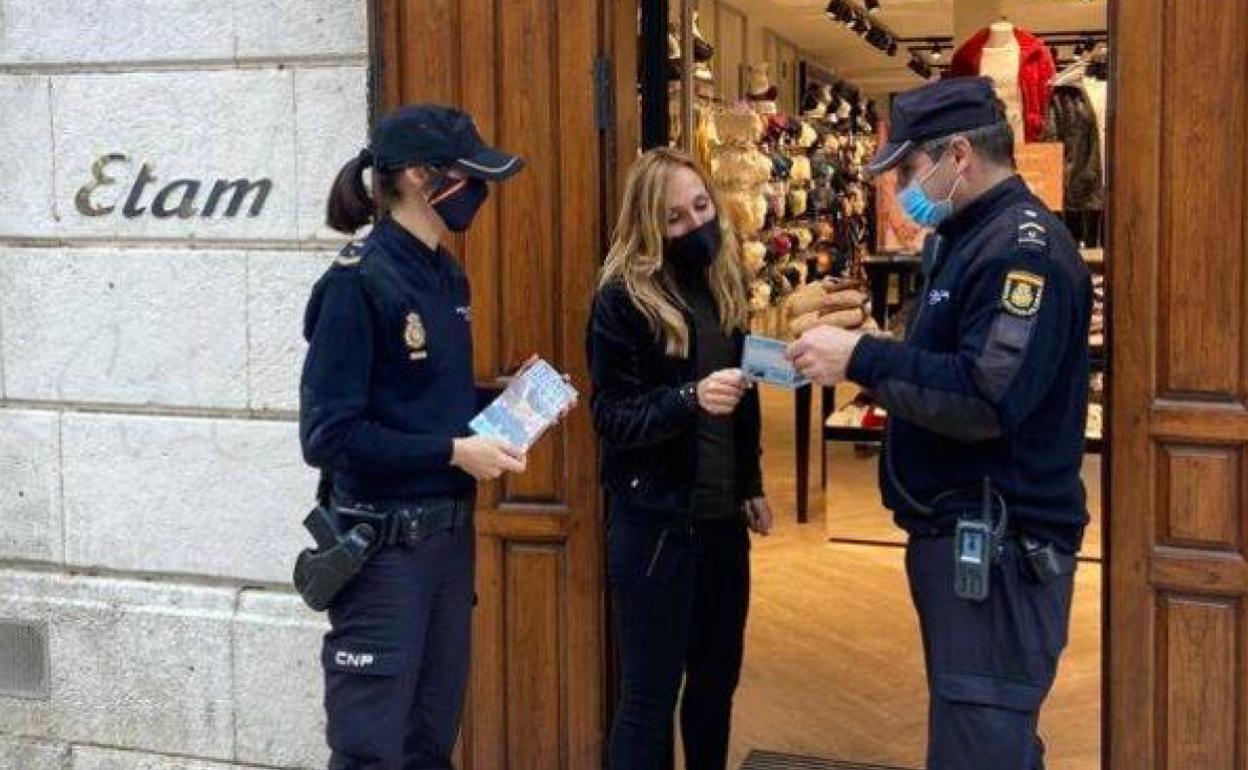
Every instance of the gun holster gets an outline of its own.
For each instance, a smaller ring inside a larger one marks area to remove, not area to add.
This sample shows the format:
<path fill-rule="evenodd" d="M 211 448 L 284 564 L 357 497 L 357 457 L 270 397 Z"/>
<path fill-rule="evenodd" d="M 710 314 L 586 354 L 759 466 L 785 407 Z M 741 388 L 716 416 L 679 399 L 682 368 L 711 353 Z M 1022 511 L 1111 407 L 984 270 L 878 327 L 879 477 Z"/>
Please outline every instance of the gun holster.
<path fill-rule="evenodd" d="M 1061 553 L 1054 545 L 1024 536 L 1019 538 L 1021 549 L 1031 577 L 1037 582 L 1043 584 L 1074 573 L 1077 565 L 1075 557 Z"/>
<path fill-rule="evenodd" d="M 344 533 L 340 531 L 335 514 L 326 506 L 319 506 L 310 512 L 304 521 L 304 525 L 314 538 L 318 548 L 303 550 L 297 558 L 293 575 L 294 585 L 307 605 L 315 611 L 325 611 L 336 596 L 362 568 L 372 553 L 377 534 L 373 527 L 366 524 L 358 524 Z"/>

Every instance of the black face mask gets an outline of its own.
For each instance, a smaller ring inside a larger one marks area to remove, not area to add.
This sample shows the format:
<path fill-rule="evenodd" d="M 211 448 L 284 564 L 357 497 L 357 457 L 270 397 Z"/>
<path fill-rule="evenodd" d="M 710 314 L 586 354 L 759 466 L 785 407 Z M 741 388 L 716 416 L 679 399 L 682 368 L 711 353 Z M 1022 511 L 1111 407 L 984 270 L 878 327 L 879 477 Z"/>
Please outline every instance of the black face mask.
<path fill-rule="evenodd" d="M 716 217 L 691 232 L 676 238 L 665 239 L 665 260 L 677 267 L 688 269 L 706 269 L 713 264 L 722 247 L 722 234 L 719 221 Z"/>
<path fill-rule="evenodd" d="M 465 179 L 457 179 L 447 178 L 435 188 L 430 197 L 430 203 L 450 231 L 458 233 L 464 232 L 469 228 L 477 213 L 488 197 L 489 192 L 488 185 L 483 181 L 475 178 Z"/>

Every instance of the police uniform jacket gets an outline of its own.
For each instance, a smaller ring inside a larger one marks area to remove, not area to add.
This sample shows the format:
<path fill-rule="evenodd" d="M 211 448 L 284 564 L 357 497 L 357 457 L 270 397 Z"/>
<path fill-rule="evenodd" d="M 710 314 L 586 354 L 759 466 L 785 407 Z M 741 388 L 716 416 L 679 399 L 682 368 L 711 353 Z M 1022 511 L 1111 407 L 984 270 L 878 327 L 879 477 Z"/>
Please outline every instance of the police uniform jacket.
<path fill-rule="evenodd" d="M 992 189 L 944 223 L 929 240 L 931 268 L 905 343 L 864 337 L 851 359 L 848 377 L 871 391 L 890 415 L 881 474 L 884 500 L 904 528 L 919 535 L 951 532 L 957 515 L 978 495 L 952 495 L 933 512 L 923 510 L 944 493 L 976 489 L 987 476 L 1006 499 L 1014 531 L 1042 538 L 1071 553 L 1078 549 L 1087 519 L 1085 494 L 1081 479 L 1089 382 L 1088 334 L 1093 294 L 1088 270 L 1066 229 L 1016 176 Z"/>
<path fill-rule="evenodd" d="M 390 502 L 469 494 L 475 485 L 471 477 L 450 465 L 453 439 L 469 435 L 468 421 L 497 392 L 475 388 L 472 365 L 471 308 L 468 280 L 458 262 L 444 249 L 433 250 L 389 218 L 382 218 L 362 243 L 348 245 L 314 288 L 306 309 L 304 333 L 309 345 L 301 379 L 300 436 L 305 460 L 311 465 L 332 472 L 334 496 L 357 502 Z"/>

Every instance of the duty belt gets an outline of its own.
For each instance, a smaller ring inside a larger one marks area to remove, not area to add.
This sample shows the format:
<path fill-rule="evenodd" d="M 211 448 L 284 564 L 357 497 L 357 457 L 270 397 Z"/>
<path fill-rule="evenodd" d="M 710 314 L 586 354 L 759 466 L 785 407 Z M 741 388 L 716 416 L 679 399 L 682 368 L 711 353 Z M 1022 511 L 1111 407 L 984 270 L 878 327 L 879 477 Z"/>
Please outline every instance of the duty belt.
<path fill-rule="evenodd" d="M 375 508 L 371 506 L 335 506 L 334 511 L 340 520 L 340 527 L 345 530 L 360 524 L 368 524 L 379 534 L 374 547 L 397 545 L 414 546 L 426 538 L 439 532 L 459 528 L 471 520 L 474 505 L 470 498 L 434 498 L 397 508 L 391 507 Z"/>

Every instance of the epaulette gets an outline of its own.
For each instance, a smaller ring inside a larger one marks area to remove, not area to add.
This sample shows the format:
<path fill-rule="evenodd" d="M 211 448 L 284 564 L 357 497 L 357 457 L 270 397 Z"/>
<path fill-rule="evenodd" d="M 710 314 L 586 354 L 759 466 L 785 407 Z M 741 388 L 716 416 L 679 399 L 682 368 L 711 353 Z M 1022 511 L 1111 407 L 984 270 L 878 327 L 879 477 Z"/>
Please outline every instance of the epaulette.
<path fill-rule="evenodd" d="M 1017 243 L 1020 249 L 1031 251 L 1047 252 L 1049 247 L 1049 235 L 1047 226 L 1041 221 L 1040 213 L 1035 207 L 1028 205 L 1019 208 L 1017 218 Z"/>
<path fill-rule="evenodd" d="M 353 241 L 346 244 L 340 251 L 334 262 L 335 265 L 345 267 L 354 267 L 359 265 L 362 259 L 363 254 L 362 243 Z"/>

